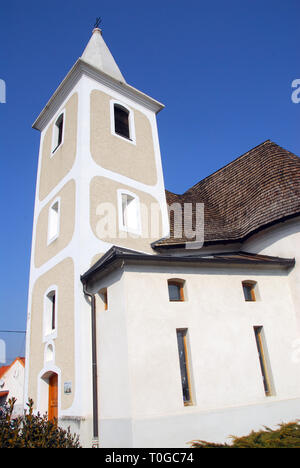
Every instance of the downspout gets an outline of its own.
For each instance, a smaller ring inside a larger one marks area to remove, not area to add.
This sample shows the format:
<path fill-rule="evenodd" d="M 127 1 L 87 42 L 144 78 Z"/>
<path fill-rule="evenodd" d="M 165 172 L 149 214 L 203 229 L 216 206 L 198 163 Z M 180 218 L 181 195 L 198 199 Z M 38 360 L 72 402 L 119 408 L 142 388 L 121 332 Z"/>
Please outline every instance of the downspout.
<path fill-rule="evenodd" d="M 97 349 L 96 326 L 96 299 L 94 294 L 89 294 L 86 288 L 86 283 L 83 283 L 83 291 L 86 296 L 90 297 L 91 303 L 91 324 L 92 346 L 92 382 L 93 404 L 93 447 L 98 449 L 99 443 L 98 417 L 98 393 L 97 370 Z"/>

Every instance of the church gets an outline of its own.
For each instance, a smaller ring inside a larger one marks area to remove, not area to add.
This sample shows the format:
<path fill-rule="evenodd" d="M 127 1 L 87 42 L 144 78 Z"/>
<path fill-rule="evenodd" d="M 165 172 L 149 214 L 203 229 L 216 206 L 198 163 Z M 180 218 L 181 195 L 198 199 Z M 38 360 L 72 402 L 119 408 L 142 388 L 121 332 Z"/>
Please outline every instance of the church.
<path fill-rule="evenodd" d="M 101 29 L 96 26 L 84 51 L 32 125 L 41 133 L 34 213 L 30 271 L 26 346 L 25 401 L 32 397 L 36 410 L 58 420 L 60 425 L 78 434 L 83 447 L 118 448 L 189 447 L 188 442 L 195 439 L 223 442 L 231 435 L 245 435 L 254 430 L 300 419 L 300 158 L 270 140 L 266 140 L 179 195 L 165 190 L 156 117 L 165 106 L 127 83 L 103 38 Z"/>

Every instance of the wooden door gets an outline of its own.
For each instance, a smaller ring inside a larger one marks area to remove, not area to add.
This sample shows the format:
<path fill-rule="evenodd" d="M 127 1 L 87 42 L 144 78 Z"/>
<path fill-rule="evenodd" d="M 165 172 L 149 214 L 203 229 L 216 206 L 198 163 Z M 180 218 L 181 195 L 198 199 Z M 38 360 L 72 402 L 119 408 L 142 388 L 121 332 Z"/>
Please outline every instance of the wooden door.
<path fill-rule="evenodd" d="M 57 374 L 53 374 L 49 379 L 49 398 L 48 413 L 48 417 L 49 421 L 55 419 L 53 418 L 58 418 L 58 376 Z"/>

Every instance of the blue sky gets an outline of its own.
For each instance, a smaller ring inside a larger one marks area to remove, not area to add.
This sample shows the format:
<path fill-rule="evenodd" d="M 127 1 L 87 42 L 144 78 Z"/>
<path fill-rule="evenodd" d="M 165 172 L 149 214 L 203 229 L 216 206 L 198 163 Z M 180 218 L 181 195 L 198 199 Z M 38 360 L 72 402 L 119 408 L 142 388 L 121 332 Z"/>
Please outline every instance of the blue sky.
<path fill-rule="evenodd" d="M 0 232 L 1 278 L 0 329 L 25 330 L 33 211 L 39 141 L 39 133 L 30 127 L 56 88 L 80 55 L 89 39 L 96 17 L 103 17 L 103 36 L 128 83 L 164 103 L 167 107 L 157 116 L 166 188 L 180 194 L 203 178 L 266 139 L 271 139 L 300 156 L 300 106 L 291 102 L 291 82 L 300 77 L 299 28 L 300 6 L 299 0 L 217 0 L 213 2 L 197 0 L 165 0 L 113 2 L 53 0 L 49 2 L 12 0 L 1 5 L 0 30 L 0 79 L 5 80 L 7 88 L 7 104 L 0 104 L 0 151 L 2 228 Z M 0 339 L 7 339 L 9 360 L 22 352 L 24 341 L 22 335 L 4 335 L 0 333 Z"/>

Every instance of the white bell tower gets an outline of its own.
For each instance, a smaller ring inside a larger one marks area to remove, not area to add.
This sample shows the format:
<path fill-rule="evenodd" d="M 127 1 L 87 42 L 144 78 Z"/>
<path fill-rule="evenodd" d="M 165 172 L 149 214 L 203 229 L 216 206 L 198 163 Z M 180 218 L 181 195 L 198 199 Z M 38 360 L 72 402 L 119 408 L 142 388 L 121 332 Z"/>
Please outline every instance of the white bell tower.
<path fill-rule="evenodd" d="M 80 432 L 82 445 L 90 446 L 92 438 L 92 392 L 90 307 L 83 293 L 80 276 L 114 245 L 148 253 L 154 253 L 151 247 L 153 241 L 168 234 L 168 220 L 156 118 L 163 105 L 127 84 L 104 40 L 100 28 L 95 28 L 90 40 L 81 56 L 61 83 L 32 126 L 41 132 L 34 216 L 29 291 L 26 360 L 25 399 L 33 398 L 36 409 L 43 413 L 47 411 L 50 417 L 57 417 L 62 425 L 71 426 L 72 430 Z"/>

